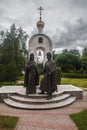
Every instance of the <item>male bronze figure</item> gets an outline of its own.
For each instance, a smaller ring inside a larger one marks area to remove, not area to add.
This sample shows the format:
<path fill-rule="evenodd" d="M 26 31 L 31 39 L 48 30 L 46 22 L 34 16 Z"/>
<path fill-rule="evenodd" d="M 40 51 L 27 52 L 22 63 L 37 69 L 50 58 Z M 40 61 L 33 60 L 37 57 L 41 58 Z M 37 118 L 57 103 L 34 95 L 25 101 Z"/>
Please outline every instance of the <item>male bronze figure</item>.
<path fill-rule="evenodd" d="M 47 98 L 48 100 L 52 98 L 52 93 L 56 91 L 57 91 L 57 68 L 56 64 L 51 58 L 51 54 L 49 51 L 47 54 L 47 59 L 48 59 L 45 63 L 45 65 L 43 71 L 44 75 L 42 80 L 41 83 L 40 88 L 41 92 L 38 94 L 44 94 L 45 90 L 47 92 L 48 96 Z"/>

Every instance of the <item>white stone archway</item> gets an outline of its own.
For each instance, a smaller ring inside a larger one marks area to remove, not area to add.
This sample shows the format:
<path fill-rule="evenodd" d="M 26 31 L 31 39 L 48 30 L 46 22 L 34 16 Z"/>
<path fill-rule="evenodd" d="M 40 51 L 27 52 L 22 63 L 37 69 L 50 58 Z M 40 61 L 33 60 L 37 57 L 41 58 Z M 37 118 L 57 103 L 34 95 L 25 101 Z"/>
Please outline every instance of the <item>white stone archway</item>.
<path fill-rule="evenodd" d="M 37 61 L 38 63 L 37 57 L 37 53 L 39 52 L 36 52 L 40 50 L 43 54 L 43 59 L 44 57 L 43 62 L 43 64 L 46 60 L 46 54 L 47 52 L 51 52 L 52 50 L 52 43 L 50 39 L 47 35 L 43 34 L 36 34 L 34 35 L 30 38 L 28 46 L 29 52 L 29 56 L 30 54 L 30 53 L 34 53 L 36 63 Z M 41 41 L 40 42 L 40 40 L 41 40 Z"/>
<path fill-rule="evenodd" d="M 43 63 L 45 58 L 45 48 L 41 47 L 37 47 L 39 48 L 36 48 L 37 54 L 37 63 Z"/>

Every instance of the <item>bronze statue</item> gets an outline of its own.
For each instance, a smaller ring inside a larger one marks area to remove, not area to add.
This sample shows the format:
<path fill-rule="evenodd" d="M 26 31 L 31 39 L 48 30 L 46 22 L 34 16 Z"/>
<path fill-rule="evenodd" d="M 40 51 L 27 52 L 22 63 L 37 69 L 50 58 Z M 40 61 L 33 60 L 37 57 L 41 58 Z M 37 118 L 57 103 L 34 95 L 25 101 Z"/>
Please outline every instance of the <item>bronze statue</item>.
<path fill-rule="evenodd" d="M 34 54 L 32 53 L 31 52 L 29 60 L 26 65 L 25 70 L 24 83 L 24 87 L 26 87 L 26 92 L 27 96 L 29 94 L 35 94 L 36 92 L 36 85 L 40 84 L 39 83 L 39 78 L 37 68 L 36 62 L 34 60 Z"/>
<path fill-rule="evenodd" d="M 52 93 L 56 91 L 57 91 L 57 67 L 55 63 L 51 58 L 51 54 L 49 51 L 47 54 L 47 59 L 48 59 L 45 63 L 45 65 L 43 71 L 44 75 L 42 80 L 41 83 L 40 88 L 41 92 L 38 94 L 44 94 L 45 90 L 47 92 L 48 96 L 47 98 L 48 100 L 52 98 Z"/>

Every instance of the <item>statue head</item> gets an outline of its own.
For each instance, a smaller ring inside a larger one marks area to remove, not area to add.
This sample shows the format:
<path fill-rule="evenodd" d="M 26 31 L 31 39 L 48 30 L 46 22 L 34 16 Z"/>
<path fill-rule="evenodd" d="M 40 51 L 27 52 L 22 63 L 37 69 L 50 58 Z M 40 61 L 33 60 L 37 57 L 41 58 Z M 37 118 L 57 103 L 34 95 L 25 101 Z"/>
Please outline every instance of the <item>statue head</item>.
<path fill-rule="evenodd" d="M 31 53 L 30 56 L 30 60 L 34 60 L 34 53 Z"/>
<path fill-rule="evenodd" d="M 47 59 L 50 60 L 51 58 L 51 53 L 49 51 L 47 54 Z"/>

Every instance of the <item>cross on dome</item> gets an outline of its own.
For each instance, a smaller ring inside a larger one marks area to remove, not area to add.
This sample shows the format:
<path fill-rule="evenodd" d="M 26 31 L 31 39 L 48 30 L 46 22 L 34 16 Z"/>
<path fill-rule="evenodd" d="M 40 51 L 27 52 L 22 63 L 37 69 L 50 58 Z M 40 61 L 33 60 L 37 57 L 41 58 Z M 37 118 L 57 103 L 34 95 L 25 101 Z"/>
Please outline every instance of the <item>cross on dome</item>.
<path fill-rule="evenodd" d="M 41 18 L 42 12 L 41 11 L 44 10 L 41 6 L 37 9 L 40 10 L 40 20 L 43 18 Z"/>

